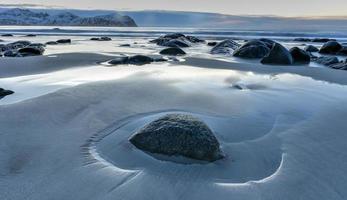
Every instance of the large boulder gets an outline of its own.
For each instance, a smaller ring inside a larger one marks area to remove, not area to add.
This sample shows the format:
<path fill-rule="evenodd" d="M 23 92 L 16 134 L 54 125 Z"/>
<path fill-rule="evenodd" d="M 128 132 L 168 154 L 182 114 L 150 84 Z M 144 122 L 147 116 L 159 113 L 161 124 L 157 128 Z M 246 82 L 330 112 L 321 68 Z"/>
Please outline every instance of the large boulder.
<path fill-rule="evenodd" d="M 35 56 L 42 55 L 44 53 L 45 49 L 41 47 L 24 47 L 26 48 L 22 48 L 18 50 L 18 54 L 19 52 L 23 57 L 30 56 Z"/>
<path fill-rule="evenodd" d="M 271 49 L 272 48 L 275 43 L 276 45 L 276 42 L 270 39 L 264 38 L 262 38 L 258 40 L 264 42 L 267 46 L 267 47 Z"/>
<path fill-rule="evenodd" d="M 309 53 L 304 50 L 301 49 L 297 47 L 292 47 L 294 48 L 290 49 L 290 52 L 292 56 L 293 60 L 295 64 L 309 64 L 311 59 L 311 57 Z"/>
<path fill-rule="evenodd" d="M 253 40 L 246 42 L 246 43 L 234 51 L 233 56 L 237 57 L 246 58 L 262 58 L 270 52 L 270 50 L 265 43 L 259 40 Z"/>
<path fill-rule="evenodd" d="M 224 157 L 220 148 L 220 145 L 217 139 L 207 125 L 197 118 L 190 115 L 182 114 L 169 114 L 150 123 L 141 129 L 130 138 L 130 142 L 139 149 L 146 152 L 160 154 L 168 156 L 182 156 L 193 159 L 211 162 L 221 159 Z"/>
<path fill-rule="evenodd" d="M 318 48 L 312 45 L 309 45 L 305 47 L 304 50 L 308 52 L 317 52 L 320 50 Z"/>
<path fill-rule="evenodd" d="M 171 48 L 167 48 L 161 51 L 160 50 L 160 54 L 165 55 L 171 55 L 173 56 L 184 55 L 187 53 L 181 49 L 177 47 L 169 47 Z"/>
<path fill-rule="evenodd" d="M 320 48 L 319 53 L 324 54 L 336 54 L 343 48 L 341 44 L 335 41 L 330 41 L 326 43 Z"/>
<path fill-rule="evenodd" d="M 239 44 L 232 40 L 228 39 L 218 43 L 218 44 L 211 49 L 210 53 L 213 54 L 231 54 L 237 49 L 240 47 L 240 44 Z"/>
<path fill-rule="evenodd" d="M 0 98 L 2 98 L 8 95 L 10 95 L 14 93 L 14 92 L 10 90 L 6 90 L 2 88 L 0 88 Z"/>
<path fill-rule="evenodd" d="M 293 64 L 293 60 L 292 56 L 288 50 L 280 44 L 279 43 L 275 43 L 269 53 L 269 54 L 264 57 L 261 61 L 262 64 L 282 65 L 289 65 Z"/>
<path fill-rule="evenodd" d="M 151 43 L 155 43 L 160 46 L 177 47 L 188 47 L 192 45 L 190 44 L 197 43 L 201 43 L 206 41 L 193 36 L 187 36 L 181 33 L 171 33 L 173 34 L 168 34 L 160 37 L 156 39 L 150 41 Z"/>
<path fill-rule="evenodd" d="M 174 47 L 179 47 L 183 48 L 192 46 L 186 41 L 181 39 L 172 39 L 168 41 L 161 44 L 161 46 Z"/>
<path fill-rule="evenodd" d="M 333 65 L 339 63 L 339 61 L 337 57 L 333 56 L 322 56 L 324 57 L 320 57 L 315 60 L 315 62 L 317 62 L 319 64 L 327 66 Z"/>

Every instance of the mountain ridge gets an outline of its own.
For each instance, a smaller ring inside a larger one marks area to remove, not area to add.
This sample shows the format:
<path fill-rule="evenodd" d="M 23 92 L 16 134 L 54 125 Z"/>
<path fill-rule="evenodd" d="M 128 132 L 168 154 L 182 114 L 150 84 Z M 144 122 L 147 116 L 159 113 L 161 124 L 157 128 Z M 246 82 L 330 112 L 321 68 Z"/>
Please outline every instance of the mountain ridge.
<path fill-rule="evenodd" d="M 121 15 L 115 12 L 110 13 L 106 14 L 89 17 L 82 17 L 67 11 L 52 15 L 46 12 L 35 12 L 31 10 L 27 9 L 19 8 L 15 8 L 7 10 L 0 12 L 0 25 L 35 25 L 50 26 L 54 25 L 59 26 L 103 26 L 126 27 L 137 27 L 136 22 L 130 17 L 125 15 Z"/>

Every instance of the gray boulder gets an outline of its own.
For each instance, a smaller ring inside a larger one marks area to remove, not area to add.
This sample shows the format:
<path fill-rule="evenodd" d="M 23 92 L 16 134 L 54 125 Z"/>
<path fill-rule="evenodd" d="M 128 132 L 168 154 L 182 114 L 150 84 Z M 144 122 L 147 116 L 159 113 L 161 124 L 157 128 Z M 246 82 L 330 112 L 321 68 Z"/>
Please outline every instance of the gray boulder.
<path fill-rule="evenodd" d="M 343 48 L 342 45 L 335 41 L 330 41 L 328 42 L 323 45 L 319 51 L 319 53 L 324 54 L 336 54 Z"/>
<path fill-rule="evenodd" d="M 293 64 L 293 60 L 292 56 L 288 50 L 280 44 L 279 43 L 275 43 L 269 53 L 269 54 L 264 57 L 261 61 L 262 64 L 282 65 L 289 65 Z"/>
<path fill-rule="evenodd" d="M 232 40 L 228 39 L 218 43 L 216 46 L 211 49 L 210 53 L 213 54 L 231 54 L 237 49 L 240 47 L 240 44 L 239 44 Z"/>
<path fill-rule="evenodd" d="M 47 44 L 45 45 L 58 45 L 59 43 L 55 41 L 50 41 L 45 43 Z"/>
<path fill-rule="evenodd" d="M 193 159 L 211 162 L 221 159 L 224 157 L 220 148 L 220 145 L 213 133 L 205 123 L 190 115 L 180 114 L 169 114 L 150 123 L 136 133 L 129 139 L 131 143 L 139 149 L 147 152 L 171 156 L 182 156 Z"/>
<path fill-rule="evenodd" d="M 181 49 L 177 47 L 169 47 L 171 48 L 167 48 L 161 51 L 160 50 L 160 54 L 165 55 L 171 55 L 173 56 L 184 55 L 187 53 Z"/>
<path fill-rule="evenodd" d="M 317 52 L 320 50 L 318 48 L 312 45 L 309 45 L 305 47 L 304 50 L 308 52 Z"/>
<path fill-rule="evenodd" d="M 322 56 L 324 57 L 320 57 L 315 60 L 315 62 L 317 62 L 319 64 L 327 66 L 333 65 L 339 63 L 339 61 L 337 57 L 333 56 Z"/>
<path fill-rule="evenodd" d="M 265 43 L 259 40 L 253 40 L 247 42 L 243 45 L 234 51 L 233 56 L 237 57 L 246 58 L 262 58 L 270 52 L 270 50 Z"/>
<path fill-rule="evenodd" d="M 293 47 L 295 48 L 290 49 L 290 52 L 292 56 L 293 60 L 295 64 L 309 64 L 311 59 L 311 57 L 309 53 L 304 50 L 301 49 L 297 47 Z"/>

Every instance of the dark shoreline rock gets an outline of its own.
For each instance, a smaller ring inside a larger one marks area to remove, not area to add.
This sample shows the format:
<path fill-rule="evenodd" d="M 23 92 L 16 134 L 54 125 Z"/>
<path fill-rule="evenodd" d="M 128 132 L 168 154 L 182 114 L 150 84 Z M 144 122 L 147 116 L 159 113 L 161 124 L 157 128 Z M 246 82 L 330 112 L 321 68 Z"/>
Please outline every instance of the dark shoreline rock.
<path fill-rule="evenodd" d="M 231 54 L 237 49 L 241 46 L 241 45 L 232 40 L 228 39 L 220 42 L 215 46 L 211 49 L 210 53 L 213 54 Z"/>
<path fill-rule="evenodd" d="M 290 49 L 290 52 L 292 56 L 294 64 L 309 64 L 311 59 L 311 57 L 309 53 L 297 47 L 292 47 L 294 48 Z"/>
<path fill-rule="evenodd" d="M 6 90 L 2 88 L 0 88 L 0 99 L 4 97 L 9 95 L 14 94 L 14 92 L 10 90 Z"/>
<path fill-rule="evenodd" d="M 339 61 L 337 57 L 335 56 L 324 56 L 317 58 L 315 61 L 316 63 L 327 66 L 333 65 L 339 63 Z"/>
<path fill-rule="evenodd" d="M 154 62 L 163 62 L 168 60 L 161 58 L 153 58 L 148 56 L 140 55 L 136 55 L 134 56 L 121 56 L 113 59 L 108 62 L 108 64 L 113 65 L 129 64 L 134 65 L 143 65 L 148 64 Z"/>
<path fill-rule="evenodd" d="M 62 44 L 70 44 L 71 43 L 71 39 L 60 39 L 56 41 L 57 43 Z"/>
<path fill-rule="evenodd" d="M 330 41 L 326 43 L 320 48 L 319 53 L 324 54 L 336 54 L 343 48 L 341 44 L 335 41 Z"/>
<path fill-rule="evenodd" d="M 205 41 L 196 37 L 192 36 L 187 36 L 181 33 L 171 33 L 173 34 L 168 34 L 160 37 L 156 39 L 150 41 L 150 43 L 154 43 L 160 46 L 175 47 L 181 47 L 181 48 L 185 47 L 189 47 L 193 44 L 200 43 L 206 42 Z"/>
<path fill-rule="evenodd" d="M 306 46 L 304 50 L 308 52 L 319 52 L 319 49 L 316 47 L 312 45 L 307 45 L 309 46 Z"/>
<path fill-rule="evenodd" d="M 169 55 L 173 56 L 184 55 L 187 53 L 181 49 L 177 47 L 171 47 L 160 51 L 160 54 L 165 55 Z"/>
<path fill-rule="evenodd" d="M 240 47 L 234 51 L 233 56 L 242 58 L 246 58 L 253 59 L 262 58 L 267 55 L 270 51 L 270 50 L 265 43 L 259 40 L 252 40 L 247 42 Z"/>
<path fill-rule="evenodd" d="M 223 158 L 224 156 L 220 148 L 220 145 L 217 139 L 207 125 L 197 118 L 190 115 L 182 114 L 168 114 L 148 124 L 133 135 L 129 140 L 137 148 L 146 152 L 154 153 L 169 156 L 183 156 L 189 158 L 203 161 L 212 162 Z"/>
<path fill-rule="evenodd" d="M 292 56 L 288 50 L 285 47 L 278 43 L 275 43 L 269 53 L 269 54 L 264 57 L 261 61 L 262 64 L 279 65 L 291 65 L 293 64 L 293 60 Z"/>

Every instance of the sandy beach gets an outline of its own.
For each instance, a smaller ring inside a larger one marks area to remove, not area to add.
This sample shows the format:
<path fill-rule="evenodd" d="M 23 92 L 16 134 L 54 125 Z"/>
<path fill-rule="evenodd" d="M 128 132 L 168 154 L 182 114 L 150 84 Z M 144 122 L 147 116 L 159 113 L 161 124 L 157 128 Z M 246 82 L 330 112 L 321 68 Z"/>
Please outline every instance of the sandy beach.
<path fill-rule="evenodd" d="M 88 36 L 70 36 L 72 44 L 47 46 L 44 55 L 19 58 L 0 58 L 0 86 L 16 92 L 0 100 L 0 195 L 2 199 L 66 199 L 221 199 L 253 200 L 258 199 L 306 199 L 346 199 L 347 170 L 347 155 L 345 151 L 347 142 L 345 117 L 347 113 L 347 71 L 330 69 L 316 64 L 283 66 L 263 65 L 257 60 L 248 60 L 209 54 L 210 47 L 205 44 L 197 45 L 187 49 L 187 55 L 171 59 L 167 56 L 168 62 L 156 62 L 144 65 L 122 65 L 110 66 L 103 64 L 117 56 L 141 54 L 158 56 L 159 46 L 147 42 L 152 38 L 133 37 L 125 38 L 113 37 L 111 42 L 90 41 Z M 205 164 L 195 162 L 182 164 L 163 157 L 154 157 L 135 148 L 128 139 L 143 126 L 168 113 L 188 113 L 204 121 L 215 134 L 226 157 L 216 162 Z M 41 36 L 31 39 L 35 42 L 55 40 L 66 36 Z M 283 43 L 290 47 L 298 43 Z M 21 38 L 15 37 L 8 40 L 15 41 Z M 121 44 L 131 44 L 127 48 Z"/>

